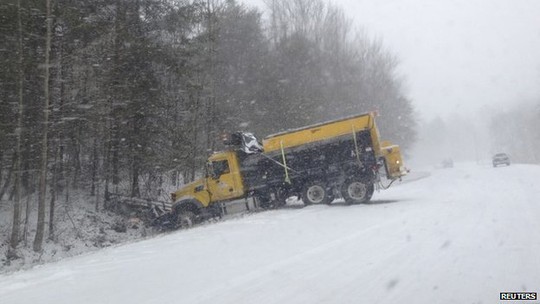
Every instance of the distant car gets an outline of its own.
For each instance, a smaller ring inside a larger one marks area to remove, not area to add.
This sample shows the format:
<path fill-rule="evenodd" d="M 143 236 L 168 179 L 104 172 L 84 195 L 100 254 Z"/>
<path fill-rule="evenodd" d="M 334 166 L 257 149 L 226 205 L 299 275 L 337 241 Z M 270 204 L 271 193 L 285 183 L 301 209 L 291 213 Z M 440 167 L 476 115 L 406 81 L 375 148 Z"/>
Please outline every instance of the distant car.
<path fill-rule="evenodd" d="M 510 160 L 509 156 L 505 153 L 499 153 L 494 155 L 492 160 L 493 166 L 494 167 L 498 167 L 496 166 L 504 164 L 508 166 L 510 165 Z"/>

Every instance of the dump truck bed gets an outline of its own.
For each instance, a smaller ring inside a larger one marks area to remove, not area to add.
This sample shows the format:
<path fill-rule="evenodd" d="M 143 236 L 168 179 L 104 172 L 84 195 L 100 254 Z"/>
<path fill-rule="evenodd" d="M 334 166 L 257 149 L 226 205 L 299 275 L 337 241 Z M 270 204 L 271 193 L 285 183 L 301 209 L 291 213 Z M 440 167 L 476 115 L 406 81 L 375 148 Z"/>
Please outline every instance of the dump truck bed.
<path fill-rule="evenodd" d="M 321 123 L 296 129 L 286 131 L 267 136 L 263 141 L 263 148 L 266 153 L 282 149 L 293 148 L 297 146 L 324 141 L 350 134 L 351 138 L 357 133 L 368 129 L 371 134 L 373 149 L 376 155 L 380 156 L 380 149 L 379 134 L 374 120 L 373 113 L 364 113 L 366 114 L 357 115 L 336 120 Z"/>

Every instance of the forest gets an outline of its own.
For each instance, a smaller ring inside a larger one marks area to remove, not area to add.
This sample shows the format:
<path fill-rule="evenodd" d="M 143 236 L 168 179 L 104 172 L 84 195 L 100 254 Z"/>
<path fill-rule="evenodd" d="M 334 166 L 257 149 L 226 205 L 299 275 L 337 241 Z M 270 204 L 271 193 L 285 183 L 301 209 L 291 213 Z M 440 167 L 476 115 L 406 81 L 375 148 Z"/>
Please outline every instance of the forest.
<path fill-rule="evenodd" d="M 13 254 L 23 241 L 32 240 L 33 250 L 40 253 L 44 239 L 58 241 L 55 228 L 61 219 L 54 215 L 60 206 L 69 205 L 73 193 L 87 193 L 97 213 L 102 210 L 110 192 L 141 198 L 168 199 L 168 190 L 195 179 L 208 154 L 221 148 L 221 133 L 242 130 L 253 132 L 260 138 L 274 132 L 349 115 L 376 110 L 380 116 L 378 121 L 383 137 L 401 145 L 405 151 L 415 140 L 415 111 L 406 93 L 403 77 L 397 71 L 399 60 L 380 40 L 353 26 L 343 9 L 321 0 L 266 0 L 267 13 L 232 0 L 5 0 L 0 3 L 0 196 L 3 213 L 9 213 L 9 231 L 1 231 L 2 242 L 8 243 Z"/>

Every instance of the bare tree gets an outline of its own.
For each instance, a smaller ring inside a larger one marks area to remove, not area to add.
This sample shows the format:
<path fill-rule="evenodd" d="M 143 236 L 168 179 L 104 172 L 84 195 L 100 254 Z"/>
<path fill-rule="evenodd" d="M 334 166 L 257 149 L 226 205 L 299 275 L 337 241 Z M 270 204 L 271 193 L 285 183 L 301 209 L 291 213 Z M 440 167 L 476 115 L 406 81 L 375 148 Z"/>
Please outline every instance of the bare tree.
<path fill-rule="evenodd" d="M 22 28 L 21 5 L 21 0 L 17 0 L 17 9 L 18 55 L 18 83 L 17 87 L 18 103 L 17 128 L 16 129 L 16 147 L 15 178 L 16 196 L 14 204 L 13 221 L 10 243 L 11 250 L 15 250 L 20 240 L 19 232 L 20 220 L 21 196 L 22 196 L 21 181 L 21 142 L 23 114 L 24 109 L 23 106 L 23 84 L 24 80 L 23 63 L 23 45 Z"/>
<path fill-rule="evenodd" d="M 46 36 L 45 57 L 44 92 L 45 96 L 42 140 L 41 144 L 42 148 L 40 172 L 40 179 L 38 197 L 38 214 L 36 234 L 33 245 L 33 250 L 39 253 L 42 249 L 42 245 L 44 236 L 45 222 L 45 213 L 47 177 L 48 151 L 48 132 L 49 114 L 50 94 L 49 90 L 50 68 L 50 55 L 52 34 L 51 33 L 52 22 L 51 9 L 51 0 L 46 0 Z"/>

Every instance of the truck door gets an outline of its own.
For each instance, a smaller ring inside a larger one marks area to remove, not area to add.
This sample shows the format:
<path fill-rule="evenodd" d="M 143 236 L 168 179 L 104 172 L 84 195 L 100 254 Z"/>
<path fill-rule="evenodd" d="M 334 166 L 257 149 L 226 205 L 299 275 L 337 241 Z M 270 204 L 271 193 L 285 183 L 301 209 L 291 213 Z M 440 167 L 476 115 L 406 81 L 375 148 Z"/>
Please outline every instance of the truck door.
<path fill-rule="evenodd" d="M 225 157 L 223 158 L 212 159 L 209 164 L 208 173 L 209 171 L 208 182 L 208 187 L 212 197 L 212 201 L 216 201 L 232 199 L 236 198 L 244 193 L 240 188 L 232 171 L 231 165 L 228 159 Z"/>

